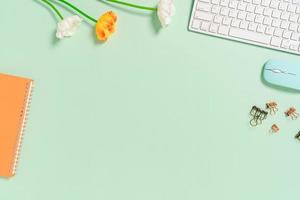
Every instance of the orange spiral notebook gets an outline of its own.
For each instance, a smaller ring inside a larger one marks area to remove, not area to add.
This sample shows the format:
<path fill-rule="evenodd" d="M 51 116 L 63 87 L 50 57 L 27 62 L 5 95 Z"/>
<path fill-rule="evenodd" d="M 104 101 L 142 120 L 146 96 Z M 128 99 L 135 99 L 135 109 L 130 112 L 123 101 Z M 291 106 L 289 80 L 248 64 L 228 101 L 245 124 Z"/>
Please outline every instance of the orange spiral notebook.
<path fill-rule="evenodd" d="M 19 155 L 21 146 L 24 129 L 25 127 L 27 114 L 30 101 L 33 81 L 30 79 L 3 74 L 0 74 L 0 176 L 5 177 L 12 177 L 15 173 Z"/>

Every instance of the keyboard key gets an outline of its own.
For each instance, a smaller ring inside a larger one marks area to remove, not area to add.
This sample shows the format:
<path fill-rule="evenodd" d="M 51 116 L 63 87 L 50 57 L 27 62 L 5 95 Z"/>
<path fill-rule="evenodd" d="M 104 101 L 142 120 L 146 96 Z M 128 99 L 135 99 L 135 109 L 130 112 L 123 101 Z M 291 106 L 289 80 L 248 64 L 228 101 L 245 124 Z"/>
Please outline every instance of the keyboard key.
<path fill-rule="evenodd" d="M 192 28 L 197 29 L 199 29 L 201 24 L 201 21 L 196 19 L 194 20 L 193 20 L 192 24 Z"/>
<path fill-rule="evenodd" d="M 211 5 L 206 3 L 198 3 L 197 8 L 199 10 L 209 12 L 211 9 Z"/>
<path fill-rule="evenodd" d="M 259 33 L 264 33 L 265 32 L 266 26 L 261 24 L 258 24 L 256 32 L 257 31 Z"/>
<path fill-rule="evenodd" d="M 220 7 L 215 5 L 213 5 L 211 11 L 212 13 L 217 14 L 220 12 Z"/>
<path fill-rule="evenodd" d="M 218 15 L 217 14 L 214 18 L 214 22 L 218 24 L 220 24 L 222 21 L 223 17 Z"/>
<path fill-rule="evenodd" d="M 272 18 L 266 17 L 265 17 L 263 21 L 263 24 L 266 25 L 271 25 L 272 21 Z"/>
<path fill-rule="evenodd" d="M 212 4 L 217 5 L 219 5 L 219 0 L 211 0 Z"/>
<path fill-rule="evenodd" d="M 295 13 L 296 11 L 296 6 L 292 4 L 289 4 L 287 10 L 288 12 L 292 12 Z"/>
<path fill-rule="evenodd" d="M 250 13 L 254 12 L 255 8 L 255 6 L 251 4 L 248 4 L 246 8 L 247 13 L 248 12 L 252 12 Z"/>
<path fill-rule="evenodd" d="M 246 18 L 246 12 L 244 11 L 240 11 L 238 14 L 237 18 L 243 20 Z"/>
<path fill-rule="evenodd" d="M 289 26 L 289 22 L 285 21 L 282 21 L 280 27 L 283 29 L 287 29 Z"/>
<path fill-rule="evenodd" d="M 197 5 L 196 9 L 197 7 L 197 10 L 200 10 L 200 7 L 203 2 L 198 1 Z"/>
<path fill-rule="evenodd" d="M 229 31 L 229 27 L 227 26 L 220 26 L 218 30 L 218 34 L 219 33 L 223 35 L 228 35 Z"/>
<path fill-rule="evenodd" d="M 196 12 L 195 13 L 195 18 L 207 21 L 211 21 L 213 19 L 213 15 L 209 13 L 205 12 L 198 11 Z"/>
<path fill-rule="evenodd" d="M 299 41 L 300 35 L 299 33 L 293 32 L 291 36 L 291 40 Z"/>
<path fill-rule="evenodd" d="M 299 14 L 300 14 L 300 6 L 297 6 L 296 9 L 296 13 Z"/>
<path fill-rule="evenodd" d="M 239 2 L 238 5 L 237 9 L 243 11 L 246 9 L 246 3 L 242 2 Z"/>
<path fill-rule="evenodd" d="M 217 32 L 218 29 L 218 25 L 216 24 L 211 24 L 209 30 L 209 31 L 213 33 Z"/>
<path fill-rule="evenodd" d="M 299 15 L 292 13 L 290 15 L 290 19 L 289 17 L 290 21 L 295 22 L 297 22 Z"/>
<path fill-rule="evenodd" d="M 290 31 L 285 30 L 283 33 L 283 38 L 290 39 L 292 32 Z"/>
<path fill-rule="evenodd" d="M 229 34 L 230 36 L 242 39 L 250 40 L 251 41 L 255 41 L 264 44 L 269 44 L 270 42 L 271 36 L 263 35 L 265 34 L 260 34 L 255 32 L 251 32 L 246 30 L 237 29 L 233 28 L 231 28 L 229 32 Z"/>
<path fill-rule="evenodd" d="M 202 22 L 200 28 L 202 31 L 207 31 L 209 29 L 210 23 L 206 22 Z"/>
<path fill-rule="evenodd" d="M 287 49 L 289 48 L 290 44 L 289 40 L 282 40 L 281 47 Z"/>
<path fill-rule="evenodd" d="M 274 36 L 282 37 L 283 31 L 283 29 L 277 28 L 274 30 Z"/>
<path fill-rule="evenodd" d="M 241 21 L 236 19 L 233 19 L 231 23 L 231 26 L 235 27 L 239 27 Z"/>
<path fill-rule="evenodd" d="M 286 12 L 282 12 L 280 18 L 283 20 L 288 20 L 289 18 L 290 13 Z"/>
<path fill-rule="evenodd" d="M 296 51 L 297 51 L 299 45 L 290 45 L 290 49 Z"/>
<path fill-rule="evenodd" d="M 257 26 L 258 25 L 252 22 L 250 22 L 248 26 L 248 30 L 251 31 L 256 31 Z"/>
<path fill-rule="evenodd" d="M 283 2 L 282 1 L 279 5 L 279 10 L 283 10 L 283 11 L 287 10 L 288 4 L 289 3 Z"/>
<path fill-rule="evenodd" d="M 226 17 L 224 17 L 223 20 L 223 24 L 226 25 L 230 25 L 231 21 L 231 19 Z"/>
<path fill-rule="evenodd" d="M 231 10 L 230 9 L 229 14 L 228 16 L 234 18 L 236 18 L 238 14 L 238 11 L 236 10 Z"/>
<path fill-rule="evenodd" d="M 294 23 L 291 23 L 289 27 L 289 30 L 294 31 L 296 31 L 298 27 L 298 24 Z"/>
<path fill-rule="evenodd" d="M 267 16 L 271 16 L 272 12 L 272 10 L 268 8 L 265 8 L 263 14 L 263 15 Z"/>
<path fill-rule="evenodd" d="M 279 27 L 280 25 L 280 23 L 281 21 L 277 19 L 273 19 L 272 22 L 272 26 L 275 27 Z"/>
<path fill-rule="evenodd" d="M 270 0 L 262 0 L 262 1 L 261 5 L 267 7 L 270 5 Z"/>
<path fill-rule="evenodd" d="M 254 21 L 255 15 L 252 13 L 248 13 L 246 16 L 246 20 L 250 22 Z"/>
<path fill-rule="evenodd" d="M 256 6 L 255 11 L 256 14 L 263 14 L 264 8 L 260 6 Z"/>
<path fill-rule="evenodd" d="M 255 20 L 253 20 L 257 23 L 262 23 L 263 21 L 263 16 L 261 15 L 256 15 Z"/>
<path fill-rule="evenodd" d="M 279 47 L 281 43 L 281 41 L 282 39 L 278 37 L 272 37 L 270 45 L 271 44 L 272 46 Z"/>
<path fill-rule="evenodd" d="M 268 35 L 273 35 L 275 28 L 270 26 L 269 25 L 266 29 L 265 33 Z"/>
<path fill-rule="evenodd" d="M 220 3 L 221 6 L 227 7 L 229 3 L 229 0 L 221 0 Z"/>
<path fill-rule="evenodd" d="M 261 0 L 253 0 L 253 4 L 259 5 L 261 2 Z"/>
<path fill-rule="evenodd" d="M 222 7 L 220 13 L 222 15 L 227 16 L 229 12 L 229 9 L 224 7 Z"/>
<path fill-rule="evenodd" d="M 227 7 L 234 9 L 236 9 L 237 5 L 237 1 L 233 1 L 235 0 L 229 2 L 229 6 Z"/>
<path fill-rule="evenodd" d="M 277 18 L 279 18 L 281 14 L 282 13 L 278 10 L 273 10 L 272 15 L 272 17 Z"/>
<path fill-rule="evenodd" d="M 241 29 L 247 29 L 249 23 L 245 21 L 241 21 L 240 26 Z"/>
<path fill-rule="evenodd" d="M 298 50 L 299 46 L 299 42 L 293 41 L 291 39 L 290 44 L 290 49 L 296 51 Z"/>
<path fill-rule="evenodd" d="M 199 0 L 199 1 L 207 3 L 210 3 L 210 0 Z"/>
<path fill-rule="evenodd" d="M 272 0 L 270 4 L 270 7 L 276 9 L 278 8 L 279 2 L 280 1 Z"/>

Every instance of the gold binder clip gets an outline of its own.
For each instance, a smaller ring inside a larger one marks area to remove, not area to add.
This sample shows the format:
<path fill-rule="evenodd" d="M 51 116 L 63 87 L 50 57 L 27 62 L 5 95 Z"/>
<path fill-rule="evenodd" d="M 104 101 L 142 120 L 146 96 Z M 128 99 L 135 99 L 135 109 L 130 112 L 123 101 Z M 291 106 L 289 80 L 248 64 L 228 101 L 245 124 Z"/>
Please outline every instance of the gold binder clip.
<path fill-rule="evenodd" d="M 300 130 L 295 136 L 296 139 L 300 140 Z"/>
<path fill-rule="evenodd" d="M 297 111 L 295 107 L 290 107 L 285 113 L 287 117 L 289 117 L 293 120 L 297 118 L 299 116 L 299 112 L 298 114 Z"/>
<path fill-rule="evenodd" d="M 278 110 L 278 106 L 277 102 L 273 101 L 269 101 L 271 102 L 266 103 L 266 107 L 268 111 L 269 109 L 269 113 L 272 115 L 276 114 L 276 113 Z"/>
<path fill-rule="evenodd" d="M 269 130 L 273 133 L 275 133 L 279 132 L 280 128 L 276 125 L 278 124 L 274 124 L 271 126 L 271 130 Z"/>
<path fill-rule="evenodd" d="M 262 121 L 266 119 L 268 113 L 265 111 L 255 106 L 253 106 L 250 112 L 250 114 L 252 117 L 252 119 L 250 121 L 250 125 L 252 126 L 256 126 L 262 123 Z"/>

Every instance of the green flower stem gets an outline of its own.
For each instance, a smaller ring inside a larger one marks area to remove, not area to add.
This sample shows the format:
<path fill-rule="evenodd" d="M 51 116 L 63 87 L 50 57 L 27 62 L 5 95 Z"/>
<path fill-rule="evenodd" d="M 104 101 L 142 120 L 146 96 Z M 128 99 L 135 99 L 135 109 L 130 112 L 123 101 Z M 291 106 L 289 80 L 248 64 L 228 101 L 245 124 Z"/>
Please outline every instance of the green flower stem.
<path fill-rule="evenodd" d="M 72 4 L 65 0 L 57 0 L 60 2 L 66 5 L 79 13 L 90 20 L 96 23 L 97 23 L 97 20 L 94 18 L 90 16 L 78 8 Z"/>
<path fill-rule="evenodd" d="M 156 11 L 157 9 L 158 8 L 148 7 L 138 5 L 125 2 L 116 0 L 106 0 L 106 1 L 119 4 L 127 6 L 136 8 L 140 9 L 149 10 Z"/>
<path fill-rule="evenodd" d="M 52 10 L 53 8 L 53 10 L 62 21 L 64 19 L 62 15 L 58 10 L 52 3 L 47 0 L 40 0 L 43 2 L 48 5 Z"/>

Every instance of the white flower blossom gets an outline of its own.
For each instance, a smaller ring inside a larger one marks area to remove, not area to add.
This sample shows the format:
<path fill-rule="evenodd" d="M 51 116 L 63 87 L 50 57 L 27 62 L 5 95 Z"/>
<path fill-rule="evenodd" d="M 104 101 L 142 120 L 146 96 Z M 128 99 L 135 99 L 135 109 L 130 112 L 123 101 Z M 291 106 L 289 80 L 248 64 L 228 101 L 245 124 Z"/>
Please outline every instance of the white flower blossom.
<path fill-rule="evenodd" d="M 160 0 L 158 4 L 157 10 L 157 14 L 159 19 L 162 26 L 163 27 L 167 27 L 171 22 L 172 16 L 174 16 L 175 12 L 175 7 L 173 3 L 173 0 Z"/>
<path fill-rule="evenodd" d="M 57 24 L 57 28 L 56 37 L 60 39 L 64 38 L 65 37 L 71 37 L 76 31 L 80 25 L 83 19 L 76 15 L 73 16 L 67 17 L 65 18 Z"/>

